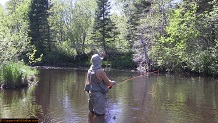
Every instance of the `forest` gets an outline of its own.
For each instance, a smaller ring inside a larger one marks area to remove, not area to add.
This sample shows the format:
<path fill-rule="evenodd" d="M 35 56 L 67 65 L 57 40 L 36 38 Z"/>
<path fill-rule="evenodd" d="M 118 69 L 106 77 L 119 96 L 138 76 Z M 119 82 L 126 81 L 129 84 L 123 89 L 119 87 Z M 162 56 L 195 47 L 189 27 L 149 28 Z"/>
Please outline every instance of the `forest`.
<path fill-rule="evenodd" d="M 81 66 L 88 66 L 90 63 L 89 59 L 93 53 L 104 54 L 104 64 L 110 64 L 112 67 L 125 69 L 126 68 L 135 69 L 136 67 L 144 68 L 148 70 L 159 70 L 163 72 L 180 72 L 199 73 L 205 75 L 209 75 L 218 76 L 218 0 L 123 0 L 9 0 L 4 6 L 0 4 L 0 69 L 5 63 L 12 62 L 21 62 L 28 66 L 62 66 L 66 67 Z"/>

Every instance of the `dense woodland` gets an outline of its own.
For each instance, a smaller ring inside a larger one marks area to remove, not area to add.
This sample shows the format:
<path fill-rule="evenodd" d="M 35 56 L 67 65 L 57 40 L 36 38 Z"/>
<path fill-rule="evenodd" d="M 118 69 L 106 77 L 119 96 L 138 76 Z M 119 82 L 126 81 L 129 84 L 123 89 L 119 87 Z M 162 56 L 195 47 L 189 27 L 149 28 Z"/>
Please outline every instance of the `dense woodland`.
<path fill-rule="evenodd" d="M 105 56 L 104 64 L 110 64 L 114 67 L 131 68 L 133 69 L 137 67 L 152 70 L 158 69 L 165 72 L 166 71 L 171 72 L 182 71 L 212 75 L 218 75 L 218 0 L 136 0 L 9 0 L 5 6 L 0 6 L 0 66 L 8 61 L 13 62 L 21 61 L 28 65 L 74 66 L 81 65 L 90 65 L 89 61 L 91 54 L 95 53 L 104 54 Z"/>

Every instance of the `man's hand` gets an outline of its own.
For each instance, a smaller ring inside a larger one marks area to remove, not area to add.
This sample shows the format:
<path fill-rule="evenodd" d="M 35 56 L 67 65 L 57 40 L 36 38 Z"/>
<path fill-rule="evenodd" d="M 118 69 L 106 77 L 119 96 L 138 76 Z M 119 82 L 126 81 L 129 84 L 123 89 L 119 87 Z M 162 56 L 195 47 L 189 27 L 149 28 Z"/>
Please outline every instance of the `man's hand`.
<path fill-rule="evenodd" d="M 116 86 L 116 81 L 112 81 L 114 86 L 115 84 Z"/>
<path fill-rule="evenodd" d="M 110 81 L 114 84 L 111 86 L 108 86 L 108 89 L 111 89 L 112 87 L 113 86 L 117 84 L 116 83 L 115 81 Z"/>

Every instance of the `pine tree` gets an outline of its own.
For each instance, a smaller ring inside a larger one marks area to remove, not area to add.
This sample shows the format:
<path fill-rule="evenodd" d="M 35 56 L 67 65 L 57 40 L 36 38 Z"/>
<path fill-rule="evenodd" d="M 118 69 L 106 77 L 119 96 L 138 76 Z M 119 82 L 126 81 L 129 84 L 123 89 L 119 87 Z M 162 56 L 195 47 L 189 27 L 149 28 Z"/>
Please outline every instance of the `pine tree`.
<path fill-rule="evenodd" d="M 148 43 L 148 37 L 145 37 L 146 39 L 145 41 L 144 37 L 145 32 L 144 29 L 143 30 L 145 24 L 141 22 L 143 21 L 140 20 L 144 19 L 148 11 L 151 4 L 151 2 L 142 0 L 137 0 L 139 1 L 131 1 L 131 3 L 130 4 L 126 4 L 124 5 L 125 13 L 128 18 L 127 25 L 128 32 L 126 36 L 126 40 L 129 42 L 130 46 L 130 48 L 132 48 L 134 49 L 133 60 L 139 64 L 140 65 L 145 66 L 145 64 L 149 64 L 148 52 L 146 46 L 147 48 L 146 43 Z"/>
<path fill-rule="evenodd" d="M 29 29 L 30 29 L 29 36 L 32 38 L 31 41 L 32 44 L 35 45 L 37 51 L 37 55 L 44 54 L 47 52 L 51 50 L 50 47 L 50 36 L 49 31 L 50 31 L 48 22 L 47 18 L 48 20 L 48 0 L 32 0 L 31 2 L 29 14 L 29 18 L 30 22 Z"/>
<path fill-rule="evenodd" d="M 110 17 L 110 11 L 111 7 L 110 6 L 110 2 L 107 0 L 97 0 L 97 2 L 98 8 L 96 9 L 95 16 L 96 16 L 95 18 L 93 30 L 92 36 L 92 40 L 96 43 L 97 46 L 100 46 L 100 48 L 103 48 L 103 53 L 104 51 L 107 55 L 108 54 L 110 49 L 113 49 L 113 47 L 108 46 L 114 42 L 115 42 L 117 34 L 118 34 L 116 25 L 112 21 Z"/>
<path fill-rule="evenodd" d="M 128 30 L 128 34 L 126 36 L 126 40 L 130 42 L 130 44 L 134 45 L 132 44 L 136 43 L 133 41 L 138 41 L 140 38 L 140 28 L 139 30 L 140 26 L 140 19 L 141 19 L 143 14 L 146 13 L 147 9 L 147 7 L 151 5 L 152 4 L 148 1 L 138 0 L 140 1 L 132 1 L 132 3 L 124 4 L 124 9 L 125 13 L 128 18 L 127 25 Z"/>

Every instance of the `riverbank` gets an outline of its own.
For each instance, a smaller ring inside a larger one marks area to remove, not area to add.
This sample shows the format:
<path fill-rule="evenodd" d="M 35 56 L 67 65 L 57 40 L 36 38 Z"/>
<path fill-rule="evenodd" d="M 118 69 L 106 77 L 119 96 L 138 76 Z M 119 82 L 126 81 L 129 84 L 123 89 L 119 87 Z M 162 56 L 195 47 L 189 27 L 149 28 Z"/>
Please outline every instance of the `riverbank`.
<path fill-rule="evenodd" d="M 145 67 L 145 65 L 142 69 L 138 66 L 143 66 L 133 61 L 133 53 L 120 53 L 118 54 L 110 54 L 105 56 L 102 65 L 102 67 L 107 69 L 111 69 L 128 71 L 141 72 L 139 73 L 152 72 L 159 71 L 159 73 L 168 74 L 178 74 L 182 73 L 183 74 L 187 74 L 201 76 L 218 76 L 216 75 L 200 72 L 197 72 L 189 69 L 187 68 L 181 68 L 167 69 L 167 68 L 163 66 L 159 66 L 156 62 L 151 62 L 149 67 Z M 50 68 L 55 67 L 57 67 L 62 68 L 62 67 L 66 68 L 87 69 L 89 68 L 91 64 L 90 61 L 91 53 L 87 54 L 85 54 L 76 56 L 71 58 L 70 57 L 59 59 L 49 59 L 48 55 L 44 57 L 43 60 L 33 65 L 34 66 L 42 67 L 46 66 L 45 68 L 49 66 Z"/>
<path fill-rule="evenodd" d="M 36 76 L 38 73 L 37 69 L 32 68 L 28 66 L 24 65 L 24 63 L 20 62 L 17 63 L 13 62 L 7 62 L 2 65 L 0 71 L 0 87 L 1 89 L 6 88 L 10 89 L 13 88 L 18 88 L 25 87 L 31 85 L 32 85 L 37 82 L 37 78 Z"/>
<path fill-rule="evenodd" d="M 156 68 L 157 69 L 151 69 L 147 71 L 139 71 L 137 67 L 135 66 L 134 66 L 131 68 L 127 67 L 129 68 L 117 68 L 110 65 L 108 65 L 104 63 L 103 62 L 102 68 L 106 71 L 114 71 L 129 72 L 143 74 L 157 74 L 174 75 L 186 76 L 201 77 L 199 76 L 204 77 L 209 77 L 218 78 L 218 76 L 216 76 L 205 74 L 195 72 L 187 71 L 164 71 L 160 69 Z M 58 69 L 75 70 L 88 70 L 91 64 L 86 65 L 82 64 L 78 65 L 74 65 L 71 63 L 67 63 L 65 64 L 61 64 L 54 66 L 35 66 L 32 68 L 41 69 Z"/>

